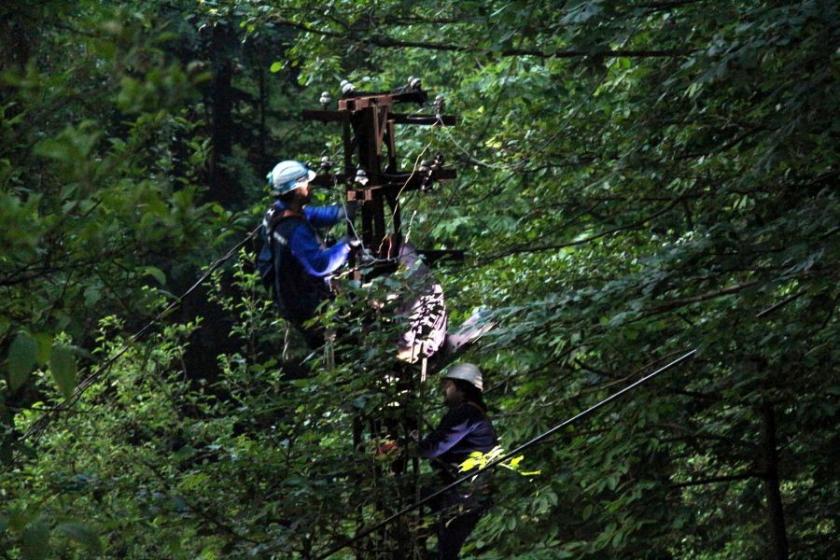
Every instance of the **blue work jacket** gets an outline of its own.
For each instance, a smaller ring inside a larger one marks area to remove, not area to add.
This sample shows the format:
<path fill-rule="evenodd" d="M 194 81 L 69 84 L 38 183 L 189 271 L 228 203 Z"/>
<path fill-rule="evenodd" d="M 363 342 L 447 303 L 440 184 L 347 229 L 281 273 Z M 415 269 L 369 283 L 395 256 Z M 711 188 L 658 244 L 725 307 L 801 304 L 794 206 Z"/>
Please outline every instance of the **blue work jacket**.
<path fill-rule="evenodd" d="M 285 208 L 278 200 L 266 214 L 261 233 L 264 243 L 257 259 L 257 266 L 265 283 L 271 286 L 277 303 L 284 317 L 298 324 L 312 317 L 319 304 L 330 295 L 329 283 L 333 273 L 348 261 L 350 246 L 346 240 L 342 240 L 330 247 L 326 247 L 315 228 L 329 227 L 344 219 L 345 213 L 341 206 L 305 207 L 302 216 L 280 217 Z"/>

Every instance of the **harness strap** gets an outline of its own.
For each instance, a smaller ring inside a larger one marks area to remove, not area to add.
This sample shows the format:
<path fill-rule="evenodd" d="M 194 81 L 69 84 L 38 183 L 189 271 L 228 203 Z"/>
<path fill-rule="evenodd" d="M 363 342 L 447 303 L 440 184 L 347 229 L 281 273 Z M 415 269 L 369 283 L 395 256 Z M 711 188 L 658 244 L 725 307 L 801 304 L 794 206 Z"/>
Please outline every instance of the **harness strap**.
<path fill-rule="evenodd" d="M 285 209 L 283 212 L 277 212 L 276 208 L 271 208 L 266 214 L 263 223 L 266 228 L 266 234 L 271 262 L 271 268 L 273 272 L 273 290 L 275 303 L 280 309 L 282 315 L 285 315 L 287 312 L 280 297 L 279 272 L 276 268 L 276 255 L 274 243 L 276 241 L 284 248 L 288 247 L 289 241 L 276 230 L 285 220 L 296 219 L 306 222 L 305 216 Z"/>
<path fill-rule="evenodd" d="M 281 212 L 277 212 L 273 207 L 264 220 L 264 225 L 267 231 L 267 238 L 269 242 L 269 250 L 272 261 L 272 267 L 274 267 L 275 260 L 274 247 L 272 240 L 275 240 L 284 247 L 288 246 L 288 240 L 276 231 L 281 223 L 288 219 L 298 219 L 302 221 L 306 221 L 305 216 L 287 209 Z M 275 275 L 278 273 L 275 269 Z"/>

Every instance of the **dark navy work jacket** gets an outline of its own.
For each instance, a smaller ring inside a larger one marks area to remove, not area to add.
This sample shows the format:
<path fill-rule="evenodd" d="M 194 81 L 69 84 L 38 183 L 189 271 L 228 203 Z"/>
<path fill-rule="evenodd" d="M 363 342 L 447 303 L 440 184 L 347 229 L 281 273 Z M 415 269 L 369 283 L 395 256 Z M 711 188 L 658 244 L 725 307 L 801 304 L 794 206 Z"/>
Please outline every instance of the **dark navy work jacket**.
<path fill-rule="evenodd" d="M 492 424 L 485 414 L 476 406 L 467 403 L 463 403 L 448 411 L 436 429 L 419 443 L 419 453 L 422 457 L 435 458 L 447 465 L 450 474 L 474 451 L 488 452 L 498 444 L 498 440 Z"/>

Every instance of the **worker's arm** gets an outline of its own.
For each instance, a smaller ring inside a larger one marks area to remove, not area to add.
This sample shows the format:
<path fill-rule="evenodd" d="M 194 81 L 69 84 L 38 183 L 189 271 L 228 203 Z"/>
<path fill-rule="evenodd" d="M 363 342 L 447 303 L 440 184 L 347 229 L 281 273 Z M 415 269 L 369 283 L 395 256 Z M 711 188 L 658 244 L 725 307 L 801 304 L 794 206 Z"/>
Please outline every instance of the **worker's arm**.
<path fill-rule="evenodd" d="M 418 455 L 427 458 L 437 457 L 445 453 L 465 437 L 474 429 L 476 424 L 471 420 L 466 407 L 462 406 L 456 409 L 451 410 L 445 415 L 438 427 L 418 444 Z"/>
<path fill-rule="evenodd" d="M 312 206 L 308 205 L 303 208 L 303 213 L 308 222 L 317 228 L 328 228 L 348 218 L 351 220 L 354 218 L 357 205 L 355 202 L 348 202 L 343 205 L 338 204 L 323 206 Z M 281 212 L 287 208 L 284 203 L 278 200 L 273 204 L 274 211 Z"/>
<path fill-rule="evenodd" d="M 331 247 L 325 248 L 311 228 L 302 225 L 295 228 L 291 235 L 289 243 L 292 254 L 297 258 L 308 274 L 318 277 L 328 276 L 347 262 L 351 249 L 349 241 L 344 238 Z"/>
<path fill-rule="evenodd" d="M 344 208 L 340 205 L 330 205 L 328 206 L 308 206 L 304 207 L 303 212 L 307 220 L 311 224 L 317 228 L 325 228 L 330 227 L 345 219 L 346 214 Z"/>
<path fill-rule="evenodd" d="M 312 206 L 308 205 L 303 208 L 303 214 L 307 220 L 316 228 L 322 228 L 331 227 L 345 218 L 346 214 L 344 207 L 337 204 L 336 205 L 320 206 Z M 286 205 L 282 201 L 278 200 L 273 203 L 273 211 L 282 213 L 286 209 Z M 267 221 L 264 222 L 267 228 Z"/>

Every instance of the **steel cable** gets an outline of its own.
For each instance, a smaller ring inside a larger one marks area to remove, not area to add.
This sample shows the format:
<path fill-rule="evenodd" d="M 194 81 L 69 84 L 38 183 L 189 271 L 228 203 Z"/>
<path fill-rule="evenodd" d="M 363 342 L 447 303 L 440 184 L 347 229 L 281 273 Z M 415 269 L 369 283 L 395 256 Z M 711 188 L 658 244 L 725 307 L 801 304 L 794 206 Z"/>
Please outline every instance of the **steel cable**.
<path fill-rule="evenodd" d="M 592 414 L 597 410 L 638 387 L 662 373 L 672 368 L 693 356 L 697 352 L 696 348 L 683 354 L 679 357 L 632 383 L 572 417 L 567 419 L 487 464 L 482 472 L 488 471 L 509 460 L 524 450 L 545 440 L 558 431 Z M 384 527 L 404 515 L 416 509 L 456 487 L 472 479 L 477 473 L 471 473 L 465 475 L 413 504 L 402 509 L 373 526 L 363 530 L 344 542 L 331 548 L 321 555 L 317 556 L 313 560 L 323 560 L 363 538 Z"/>
<path fill-rule="evenodd" d="M 180 296 L 170 303 L 151 320 L 132 334 L 118 351 L 105 361 L 101 363 L 77 385 L 72 395 L 57 407 L 44 414 L 30 426 L 21 438 L 23 440 L 36 436 L 40 436 L 48 426 L 60 413 L 70 409 L 78 401 L 88 388 L 109 370 L 112 365 L 130 349 L 132 344 L 149 331 L 155 325 L 175 309 L 190 295 L 197 289 L 223 264 L 229 260 L 248 242 L 254 237 L 262 226 L 260 225 L 253 229 L 247 236 L 210 264 L 205 272 Z"/>

